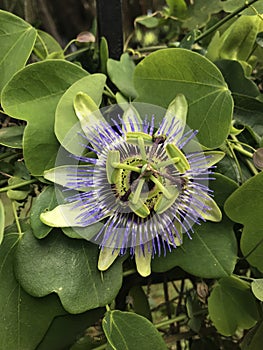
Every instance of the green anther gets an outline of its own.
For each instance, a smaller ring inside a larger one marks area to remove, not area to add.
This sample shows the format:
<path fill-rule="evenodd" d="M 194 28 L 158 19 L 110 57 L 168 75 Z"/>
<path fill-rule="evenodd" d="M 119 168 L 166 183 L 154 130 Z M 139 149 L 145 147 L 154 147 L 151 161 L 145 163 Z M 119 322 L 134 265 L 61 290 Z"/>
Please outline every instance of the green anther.
<path fill-rule="evenodd" d="M 167 199 L 171 199 L 173 196 L 169 191 L 169 190 L 162 185 L 162 184 L 155 176 L 151 175 L 150 178 L 151 181 L 156 184 L 156 185 L 163 194 Z"/>
<path fill-rule="evenodd" d="M 132 204 L 137 204 L 139 201 L 142 189 L 145 182 L 145 178 L 141 178 L 139 181 L 135 191 L 131 200 Z"/>
<path fill-rule="evenodd" d="M 147 155 L 146 157 L 145 145 L 144 140 L 142 136 L 139 136 L 138 139 L 138 144 L 140 151 L 142 159 L 146 161 Z"/>
<path fill-rule="evenodd" d="M 116 169 L 120 169 L 127 170 L 139 173 L 141 173 L 141 169 L 137 167 L 127 164 L 118 162 L 114 162 L 110 164 L 113 166 L 112 167 Z"/>
<path fill-rule="evenodd" d="M 120 155 L 119 151 L 109 151 L 108 154 L 106 164 L 106 170 L 108 182 L 111 184 L 115 184 L 117 180 L 119 173 L 119 169 L 113 165 L 115 164 L 119 164 L 120 162 Z"/>
<path fill-rule="evenodd" d="M 139 201 L 135 204 L 133 204 L 131 200 L 129 203 L 129 206 L 133 212 L 137 215 L 142 218 L 146 218 L 150 213 L 150 212 L 149 208 L 145 205 L 141 198 L 139 198 Z M 129 196 L 132 197 L 132 196 L 133 195 Z"/>
<path fill-rule="evenodd" d="M 128 143 L 138 145 L 139 143 L 138 138 L 142 138 L 143 140 L 145 145 L 149 145 L 148 146 L 153 144 L 152 140 L 152 136 L 143 132 L 138 131 L 136 132 L 127 132 L 126 135 L 126 139 Z"/>
<path fill-rule="evenodd" d="M 176 186 L 168 186 L 167 189 L 171 195 L 172 197 L 168 199 L 163 195 L 160 196 L 155 204 L 154 209 L 156 213 L 160 214 L 167 210 L 175 201 L 178 197 L 180 193 L 180 192 Z"/>
<path fill-rule="evenodd" d="M 165 167 L 169 165 L 177 164 L 180 160 L 180 158 L 179 157 L 175 157 L 173 158 L 172 158 L 166 161 L 161 162 L 155 165 L 156 170 L 157 169 L 161 169 L 159 168 Z"/>
<path fill-rule="evenodd" d="M 181 160 L 179 162 L 175 164 L 175 166 L 180 173 L 184 173 L 188 170 L 190 169 L 190 165 L 185 156 L 174 144 L 167 144 L 166 147 L 166 153 L 168 154 L 169 158 L 173 159 L 173 158 L 177 157 Z"/>

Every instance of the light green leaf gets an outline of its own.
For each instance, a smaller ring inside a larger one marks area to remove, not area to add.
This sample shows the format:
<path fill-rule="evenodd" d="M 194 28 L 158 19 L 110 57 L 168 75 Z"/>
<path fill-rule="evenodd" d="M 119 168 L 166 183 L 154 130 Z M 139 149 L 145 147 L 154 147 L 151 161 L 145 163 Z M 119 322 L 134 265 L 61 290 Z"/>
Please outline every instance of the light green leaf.
<path fill-rule="evenodd" d="M 241 238 L 241 249 L 243 254 L 251 265 L 256 267 L 263 272 L 263 243 L 262 239 L 263 233 L 263 218 L 262 214 L 263 210 L 263 174 L 262 172 L 248 180 L 231 195 L 226 202 L 224 208 L 227 215 L 234 221 L 243 224 L 244 227 Z"/>
<path fill-rule="evenodd" d="M 108 311 L 103 319 L 102 326 L 108 341 L 112 347 L 112 348 L 116 350 L 120 349 L 131 350 L 137 349 L 144 350 L 167 350 L 167 347 L 164 342 L 161 336 L 151 322 L 145 318 L 141 316 L 134 313 L 128 312 L 124 312 L 117 310 L 112 311 Z"/>
<path fill-rule="evenodd" d="M 30 232 L 24 235 L 17 248 L 15 267 L 17 278 L 23 289 L 34 296 L 41 297 L 53 293 L 58 294 L 62 304 L 67 311 L 74 314 L 79 313 L 111 303 L 117 294 L 122 284 L 122 268 L 120 258 L 105 272 L 101 273 L 97 268 L 98 250 L 97 246 L 84 240 L 75 240 L 68 238 L 59 230 L 53 230 L 46 238 L 40 240 L 36 239 Z"/>
<path fill-rule="evenodd" d="M 59 43 L 49 34 L 48 33 L 41 30 L 37 30 L 37 36 L 33 51 L 39 58 L 43 60 L 47 58 L 51 58 L 50 55 L 57 55 L 56 59 L 57 58 L 63 59 L 64 58 L 64 54 L 62 49 Z"/>
<path fill-rule="evenodd" d="M 261 301 L 263 301 L 263 279 L 257 279 L 253 280 L 251 284 L 251 288 L 253 293 L 256 297 L 258 299 Z"/>
<path fill-rule="evenodd" d="M 194 227 L 195 231 L 192 235 L 192 240 L 186 237 L 182 246 L 179 247 L 166 254 L 166 256 L 155 257 L 152 261 L 152 270 L 155 272 L 164 272 L 178 266 L 187 272 L 203 278 L 217 278 L 227 276 L 233 272 L 237 259 L 237 244 L 235 236 L 232 230 L 232 223 L 225 218 L 219 223 L 212 223 L 208 222 Z"/>
<path fill-rule="evenodd" d="M 38 195 L 36 199 L 33 203 L 30 214 L 30 221 L 32 230 L 35 236 L 36 237 L 40 239 L 45 237 L 52 229 L 51 227 L 44 224 L 43 223 L 40 219 L 40 214 L 45 211 L 48 210 L 52 210 L 57 204 L 54 187 L 52 186 L 48 186 Z"/>
<path fill-rule="evenodd" d="M 244 329 L 248 329 L 255 325 L 259 317 L 256 301 L 251 292 L 249 284 L 235 277 L 226 277 L 219 280 L 208 299 L 208 308 L 211 319 L 218 331 L 225 336 L 229 336 L 234 334 L 238 328 Z"/>
<path fill-rule="evenodd" d="M 205 58 L 198 54 L 184 49 L 164 49 L 151 54 L 143 60 L 136 66 L 134 76 L 134 84 L 139 96 L 136 100 L 138 101 L 150 103 L 167 108 L 176 94 L 182 93 L 188 102 L 189 111 L 188 112 L 187 124 L 193 129 L 199 130 L 198 139 L 200 143 L 209 148 L 214 148 L 220 146 L 226 138 L 230 130 L 233 104 L 231 95 L 221 73 L 216 66 Z"/>
<path fill-rule="evenodd" d="M 35 29 L 29 24 L 20 18 L 8 12 L 0 10 L 0 21 L 1 25 L 0 36 L 0 77 L 1 75 L 0 84 L 0 96 L 2 90 L 5 85 L 13 75 L 25 65 L 28 59 L 33 48 L 37 33 Z"/>
<path fill-rule="evenodd" d="M 2 93 L 2 106 L 5 112 L 14 118 L 26 120 L 28 122 L 24 133 L 23 143 L 24 147 L 24 156 L 27 167 L 33 175 L 41 175 L 45 169 L 49 169 L 53 167 L 59 145 L 53 131 L 54 127 L 55 113 L 56 107 L 59 100 L 64 93 L 74 82 L 88 74 L 83 69 L 71 63 L 61 60 L 49 60 L 29 65 L 15 75 L 8 83 L 5 87 Z"/>
<path fill-rule="evenodd" d="M 85 77 L 77 81 L 64 93 L 59 102 L 57 106 L 55 120 L 55 132 L 56 136 L 61 144 L 70 152 L 77 155 L 82 155 L 83 151 L 83 138 L 77 133 L 83 133 L 78 119 L 75 113 L 73 103 L 75 96 L 80 92 L 87 94 L 94 102 L 98 106 L 100 105 L 105 84 L 106 80 L 106 76 L 102 74 L 92 74 Z"/>
<path fill-rule="evenodd" d="M 118 88 L 122 94 L 128 97 L 135 98 L 137 94 L 134 88 L 133 83 L 133 77 L 135 65 L 128 53 L 124 53 L 121 57 L 119 61 L 111 59 L 108 59 L 107 64 L 107 69 L 109 76 L 112 81 Z"/>
<path fill-rule="evenodd" d="M 5 215 L 4 206 L 2 201 L 0 197 L 0 246 L 2 242 L 4 237 L 5 220 Z"/>
<path fill-rule="evenodd" d="M 19 238 L 17 233 L 7 233 L 0 250 L 0 271 L 1 287 L 0 310 L 0 348 L 11 350 L 35 350 L 37 346 L 45 334 L 55 316 L 64 314 L 65 312 L 62 308 L 57 298 L 53 295 L 43 298 L 35 298 L 25 292 L 18 283 L 13 272 L 13 265 L 14 255 Z"/>
<path fill-rule="evenodd" d="M 11 127 L 5 128 L 4 127 L 0 129 L 0 144 L 11 148 L 17 148 L 21 149 L 22 147 L 22 139 L 24 131 L 25 126 L 15 126 Z"/>

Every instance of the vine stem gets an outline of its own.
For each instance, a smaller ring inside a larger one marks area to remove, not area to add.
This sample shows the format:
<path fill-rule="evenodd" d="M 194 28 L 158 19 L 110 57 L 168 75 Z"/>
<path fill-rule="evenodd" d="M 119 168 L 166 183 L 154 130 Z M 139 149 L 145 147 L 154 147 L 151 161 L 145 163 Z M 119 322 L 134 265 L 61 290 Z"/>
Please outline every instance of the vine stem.
<path fill-rule="evenodd" d="M 12 208 L 16 224 L 18 230 L 19 238 L 21 238 L 23 234 L 22 231 L 19 221 L 18 214 L 17 216 L 16 204 L 14 200 L 12 200 Z"/>
<path fill-rule="evenodd" d="M 225 17 L 220 21 L 218 22 L 203 33 L 198 36 L 194 41 L 195 43 L 201 40 L 207 36 L 212 33 L 228 21 L 247 8 L 254 3 L 258 1 L 259 0 L 252 0 L 248 1 L 245 1 L 244 5 L 238 8 L 234 11 Z"/>
<path fill-rule="evenodd" d="M 9 190 L 18 188 L 22 187 L 26 185 L 32 184 L 37 182 L 37 179 L 32 179 L 30 180 L 24 181 L 20 183 L 12 185 L 7 186 L 0 189 L 0 193 L 5 192 Z"/>

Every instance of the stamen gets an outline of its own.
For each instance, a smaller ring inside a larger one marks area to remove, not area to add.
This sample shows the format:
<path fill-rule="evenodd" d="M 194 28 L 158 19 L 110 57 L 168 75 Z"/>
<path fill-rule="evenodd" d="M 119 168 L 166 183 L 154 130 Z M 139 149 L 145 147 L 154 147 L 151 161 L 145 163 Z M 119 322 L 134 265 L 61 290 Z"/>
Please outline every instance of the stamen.
<path fill-rule="evenodd" d="M 150 178 L 150 180 L 156 184 L 156 185 L 167 199 L 171 199 L 173 196 L 173 194 L 172 196 L 170 192 L 169 194 L 169 192 L 162 184 L 155 176 L 151 175 Z"/>

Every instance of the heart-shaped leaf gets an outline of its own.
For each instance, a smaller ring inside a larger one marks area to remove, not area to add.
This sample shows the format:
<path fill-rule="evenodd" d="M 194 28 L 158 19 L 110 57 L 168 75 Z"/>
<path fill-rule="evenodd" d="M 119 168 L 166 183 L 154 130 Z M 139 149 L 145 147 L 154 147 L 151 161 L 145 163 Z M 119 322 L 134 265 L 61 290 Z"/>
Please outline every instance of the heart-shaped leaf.
<path fill-rule="evenodd" d="M 34 350 L 45 334 L 55 316 L 65 314 L 65 312 L 55 295 L 51 295 L 41 299 L 33 297 L 25 292 L 18 283 L 14 275 L 13 266 L 14 255 L 19 239 L 18 233 L 7 233 L 1 246 L 0 253 L 0 271 L 1 287 L 0 310 L 0 348 L 11 350 Z"/>
<path fill-rule="evenodd" d="M 191 274 L 205 278 L 217 278 L 227 276 L 233 272 L 237 258 L 237 244 L 236 239 L 232 230 L 232 223 L 226 219 L 223 219 L 220 223 L 214 223 L 208 222 L 196 227 L 195 225 L 195 231 L 192 236 L 192 240 L 186 237 L 184 238 L 183 245 L 173 250 L 165 256 L 155 257 L 152 261 L 152 271 L 157 272 L 165 272 L 174 267 L 179 266 L 186 271 Z"/>
<path fill-rule="evenodd" d="M 263 239 L 262 241 L 263 233 L 263 219 L 262 215 L 263 209 L 263 174 L 262 172 L 248 180 L 233 193 L 228 199 L 225 204 L 225 213 L 234 221 L 243 224 L 244 227 L 241 238 L 241 248 L 242 252 L 246 257 L 250 264 L 256 267 L 263 272 Z"/>
<path fill-rule="evenodd" d="M 53 168 L 59 146 L 53 130 L 54 126 L 55 112 L 58 101 L 64 93 L 73 83 L 88 73 L 74 64 L 61 60 L 48 60 L 29 65 L 15 75 L 8 83 L 5 87 L 2 93 L 2 106 L 5 112 L 14 118 L 26 120 L 28 123 L 24 133 L 23 143 L 25 163 L 32 174 L 37 175 L 41 175 L 45 169 Z"/>
<path fill-rule="evenodd" d="M 17 277 L 23 288 L 31 295 L 41 297 L 54 292 L 58 295 L 65 309 L 71 313 L 79 313 L 111 303 L 114 298 L 117 294 L 122 284 L 122 265 L 119 258 L 106 272 L 101 273 L 97 268 L 98 252 L 97 246 L 84 240 L 75 240 L 68 238 L 59 230 L 54 230 L 45 238 L 41 240 L 36 239 L 30 232 L 26 233 L 21 240 L 17 248 L 15 267 Z"/>
<path fill-rule="evenodd" d="M 190 127 L 199 131 L 198 136 L 198 140 L 204 145 L 209 148 L 218 147 L 223 143 L 229 132 L 233 106 L 233 102 L 229 91 L 221 73 L 215 65 L 205 58 L 198 54 L 184 49 L 164 49 L 151 54 L 143 60 L 136 66 L 134 74 L 134 84 L 139 96 L 136 100 L 159 105 L 167 108 L 169 104 L 177 94 L 181 93 L 185 96 L 189 106 L 189 110 L 187 122 Z"/>
<path fill-rule="evenodd" d="M 83 138 L 78 134 L 79 132 L 83 134 L 79 121 L 75 113 L 73 106 L 73 102 L 76 95 L 80 92 L 82 92 L 89 95 L 89 96 L 95 103 L 98 107 L 100 105 L 105 84 L 106 80 L 106 76 L 102 74 L 93 74 L 85 77 L 79 80 L 70 87 L 61 98 L 57 106 L 56 112 L 55 123 L 55 133 L 60 143 L 70 152 L 74 154 L 81 155 L 83 152 Z"/>
<path fill-rule="evenodd" d="M 28 59 L 33 48 L 37 33 L 35 29 L 29 24 L 20 18 L 8 12 L 0 10 L 0 21 L 1 25 L 0 36 L 0 77 L 1 75 L 0 84 L 0 96 L 2 90 L 5 85 L 14 74 L 25 65 Z"/>
<path fill-rule="evenodd" d="M 234 334 L 238 328 L 244 329 L 248 329 L 255 325 L 259 317 L 256 301 L 251 292 L 249 284 L 235 277 L 227 277 L 219 280 L 208 299 L 208 308 L 211 319 L 219 332 L 225 336 L 229 336 Z"/>
<path fill-rule="evenodd" d="M 117 310 L 112 311 L 108 311 L 105 316 L 103 320 L 102 326 L 106 336 L 109 343 L 113 349 L 121 349 L 132 350 L 137 348 L 141 350 L 148 350 L 152 349 L 159 350 L 166 350 L 167 348 L 161 336 L 151 322 L 145 318 L 141 316 L 134 313 L 128 312 L 124 312 Z"/>

